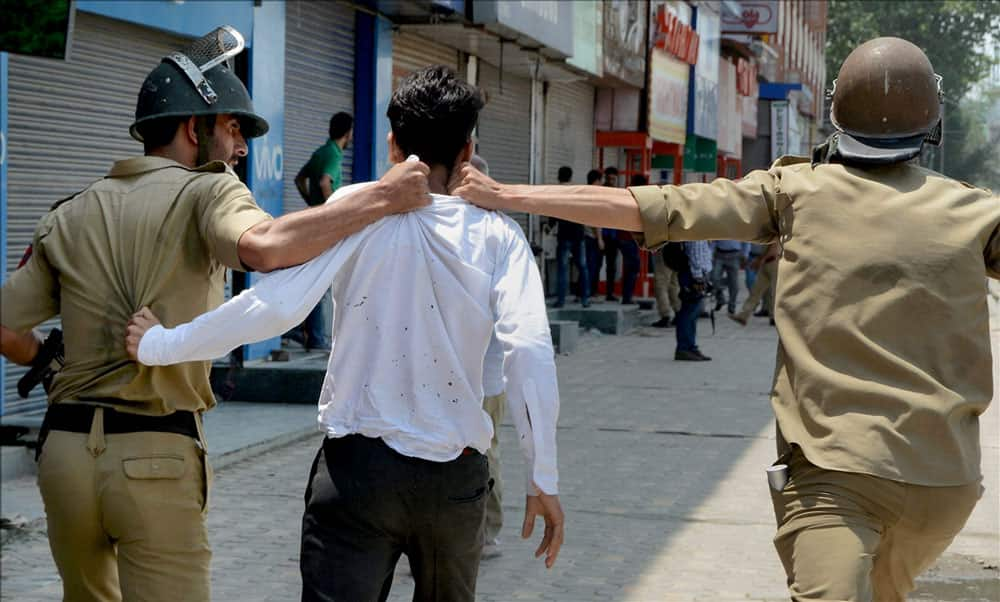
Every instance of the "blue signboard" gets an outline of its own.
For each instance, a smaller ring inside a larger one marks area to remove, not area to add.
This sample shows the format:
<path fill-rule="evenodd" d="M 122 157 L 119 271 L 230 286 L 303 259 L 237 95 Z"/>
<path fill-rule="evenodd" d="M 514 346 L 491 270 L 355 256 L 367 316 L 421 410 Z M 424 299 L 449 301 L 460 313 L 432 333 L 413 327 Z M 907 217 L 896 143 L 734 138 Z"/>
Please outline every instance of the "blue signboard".
<path fill-rule="evenodd" d="M 174 0 L 76 0 L 74 7 L 78 10 L 192 37 L 200 37 L 220 25 L 230 25 L 239 31 L 246 39 L 247 46 L 251 45 L 251 36 L 254 20 L 254 0 L 204 0 L 184 2 L 178 2 Z"/>
<path fill-rule="evenodd" d="M 284 99 L 285 69 L 285 6 L 284 2 L 268 1 L 254 8 L 254 22 L 263 25 L 252 29 L 253 44 L 250 54 L 250 67 L 249 88 L 256 112 L 268 121 L 270 128 L 267 135 L 250 140 L 247 175 L 248 184 L 258 205 L 273 216 L 281 215 L 283 205 L 283 167 Z M 280 349 L 280 338 L 274 338 L 247 346 L 245 356 L 247 360 L 265 357 L 271 350 Z M 246 286 L 251 286 L 261 275 L 252 273 Z"/>

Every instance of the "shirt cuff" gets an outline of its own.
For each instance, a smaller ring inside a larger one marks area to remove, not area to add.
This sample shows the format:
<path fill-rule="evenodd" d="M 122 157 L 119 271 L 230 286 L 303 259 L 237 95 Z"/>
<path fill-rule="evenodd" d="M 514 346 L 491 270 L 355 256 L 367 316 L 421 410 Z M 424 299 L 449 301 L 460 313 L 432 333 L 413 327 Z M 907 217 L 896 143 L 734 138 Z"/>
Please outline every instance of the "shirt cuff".
<path fill-rule="evenodd" d="M 219 250 L 220 256 L 216 258 L 222 264 L 232 269 L 249 272 L 254 271 L 240 261 L 239 252 L 239 240 L 245 232 L 260 223 L 274 219 L 267 213 L 261 210 L 243 212 L 230 216 L 226 220 L 225 227 L 227 231 L 224 235 L 226 240 L 233 242 L 222 246 Z"/>
<path fill-rule="evenodd" d="M 149 366 L 159 365 L 159 354 L 156 352 L 163 347 L 162 339 L 166 336 L 166 329 L 161 325 L 157 324 L 152 327 L 145 333 L 140 341 L 137 355 L 139 363 Z"/>
<path fill-rule="evenodd" d="M 652 250 L 659 248 L 669 240 L 668 229 L 669 207 L 666 196 L 667 187 L 655 186 L 640 186 L 627 188 L 638 204 L 643 230 L 642 234 L 634 234 L 635 239 L 642 247 Z"/>

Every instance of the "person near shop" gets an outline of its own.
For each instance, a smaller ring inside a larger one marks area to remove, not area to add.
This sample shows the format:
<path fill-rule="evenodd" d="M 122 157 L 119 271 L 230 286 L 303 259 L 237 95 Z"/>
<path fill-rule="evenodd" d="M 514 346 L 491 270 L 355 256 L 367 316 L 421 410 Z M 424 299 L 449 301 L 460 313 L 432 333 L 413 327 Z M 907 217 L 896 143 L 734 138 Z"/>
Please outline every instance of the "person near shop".
<path fill-rule="evenodd" d="M 663 261 L 678 274 L 680 289 L 681 306 L 677 314 L 675 336 L 676 336 L 675 361 L 711 361 L 710 357 L 704 354 L 697 345 L 697 323 L 702 311 L 706 294 L 711 285 L 712 265 L 712 246 L 706 241 L 686 241 L 681 243 L 673 242 L 663 248 Z"/>
<path fill-rule="evenodd" d="M 616 234 L 618 239 L 618 245 L 622 258 L 622 268 L 623 276 L 622 297 L 621 304 L 626 305 L 633 305 L 637 303 L 633 299 L 640 269 L 640 257 L 639 246 L 630 232 L 619 229 Z M 642 174 L 636 174 L 631 177 L 632 186 L 644 185 L 648 184 L 648 178 Z"/>
<path fill-rule="evenodd" d="M 585 244 L 585 251 L 590 289 L 589 293 L 590 297 L 595 297 L 598 293 L 600 272 L 604 247 L 604 243 L 601 228 L 589 226 L 584 226 Z M 586 179 L 588 185 L 596 185 L 604 177 L 600 170 L 593 169 L 588 172 Z"/>
<path fill-rule="evenodd" d="M 653 257 L 654 275 L 654 292 L 659 319 L 650 325 L 656 328 L 669 328 L 676 325 L 675 317 L 679 312 L 682 305 L 680 297 L 680 286 L 677 272 L 668 267 L 661 252 Z"/>
<path fill-rule="evenodd" d="M 761 301 L 766 297 L 767 316 L 773 316 L 773 291 L 776 283 L 777 271 L 777 263 L 780 253 L 780 248 L 778 244 L 767 245 L 764 253 L 753 258 L 748 265 L 748 270 L 753 270 L 756 274 L 753 287 L 739 312 L 734 314 L 729 314 L 730 318 L 744 326 L 748 325 L 750 318 Z M 774 321 L 771 317 L 771 324 L 774 325 Z"/>
<path fill-rule="evenodd" d="M 601 235 L 604 245 L 603 253 L 604 257 L 605 279 L 606 288 L 605 301 L 616 302 L 620 300 L 614 293 L 617 276 L 619 249 L 618 230 L 611 228 L 602 228 Z M 619 173 L 616 167 L 610 166 L 604 169 L 604 186 L 612 188 L 618 188 L 618 177 Z"/>
<path fill-rule="evenodd" d="M 143 144 L 145 155 L 115 162 L 107 176 L 54 206 L 40 221 L 34 235 L 30 258 L 4 282 L 0 295 L 2 355 L 24 365 L 38 360 L 38 345 L 29 329 L 55 316 L 61 315 L 66 364 L 53 381 L 39 442 L 38 481 L 46 513 L 48 538 L 66 600 L 209 601 L 210 551 L 205 521 L 211 479 L 201 415 L 215 405 L 207 362 L 192 362 L 166 367 L 139 366 L 129 359 L 122 344 L 129 315 L 148 305 L 169 324 L 187 321 L 223 302 L 225 269 L 266 271 L 307 261 L 339 240 L 390 213 L 407 211 L 429 203 L 425 165 L 412 163 L 390 170 L 377 186 L 355 192 L 339 203 L 273 219 L 259 208 L 232 168 L 248 154 L 246 140 L 267 133 L 268 122 L 256 113 L 246 88 L 225 63 L 206 70 L 197 89 L 178 62 L 202 73 L 182 56 L 170 55 L 148 74 L 140 90 L 131 135 Z"/>
<path fill-rule="evenodd" d="M 917 164 L 925 144 L 940 144 L 942 81 L 918 46 L 899 38 L 883 37 L 860 44 L 843 62 L 832 91 L 830 117 L 836 131 L 807 158 L 785 157 L 736 181 L 616 190 L 596 187 L 539 187 L 499 185 L 463 168 L 453 192 L 485 207 L 527 211 L 595 225 L 641 231 L 649 247 L 673 240 L 730 239 L 780 245 L 774 318 L 780 336 L 772 399 L 779 433 L 779 464 L 787 465 L 787 483 L 778 479 L 771 494 L 778 526 L 775 545 L 786 572 L 791 595 L 796 600 L 903 600 L 917 576 L 934 562 L 964 525 L 982 492 L 979 420 L 993 396 L 989 319 L 983 277 L 1000 278 L 1000 203 L 993 193 L 948 178 Z M 913 323 L 922 316 L 933 317 L 933 327 L 915 331 Z"/>
<path fill-rule="evenodd" d="M 728 306 L 728 314 L 735 314 L 738 297 L 739 285 L 739 271 L 745 267 L 748 260 L 750 248 L 750 243 L 730 240 L 718 240 L 713 243 L 713 269 L 712 276 L 713 286 L 716 293 L 716 312 L 724 306 Z"/>
<path fill-rule="evenodd" d="M 328 128 L 328 140 L 314 151 L 310 158 L 297 174 L 294 181 L 298 191 L 308 206 L 317 206 L 325 203 L 342 184 L 342 167 L 343 153 L 352 140 L 353 134 L 353 117 L 345 112 L 338 112 L 331 117 Z M 328 291 L 313 309 L 302 324 L 286 333 L 284 337 L 299 343 L 308 351 L 315 350 L 329 352 L 331 341 L 332 297 Z"/>
<path fill-rule="evenodd" d="M 578 276 L 578 299 L 582 307 L 586 308 L 590 306 L 590 286 L 583 225 L 569 221 L 556 219 L 555 224 L 557 231 L 557 283 L 556 287 L 557 299 L 552 308 L 564 308 L 567 294 L 570 287 L 570 257 L 576 269 Z M 559 183 L 566 185 L 571 183 L 573 172 L 570 166 L 563 166 L 558 169 L 557 178 Z"/>
<path fill-rule="evenodd" d="M 747 264 L 744 270 L 746 290 L 749 295 L 753 289 L 757 276 L 757 270 L 752 267 L 760 264 L 759 259 L 767 250 L 770 246 L 751 243 Z M 760 309 L 756 308 L 752 316 L 761 317 L 768 317 L 772 314 L 767 309 L 771 307 L 773 299 L 770 289 L 765 291 L 763 298 L 760 300 Z"/>
<path fill-rule="evenodd" d="M 396 164 L 415 154 L 432 166 L 429 180 L 434 202 L 421 210 L 385 219 L 348 238 L 312 262 L 270 274 L 216 310 L 166 330 L 146 307 L 131 320 L 127 343 L 129 351 L 144 365 L 165 365 L 217 356 L 240 344 L 265 339 L 301 318 L 325 290 L 333 285 L 337 334 L 320 400 L 320 422 L 326 435 L 312 466 L 305 497 L 300 565 L 303 579 L 303 600 L 375 600 L 387 597 L 396 563 L 405 552 L 415 579 L 415 600 L 473 600 L 481 551 L 489 476 L 486 455 L 494 429 L 483 407 L 484 357 L 493 333 L 502 346 L 508 408 L 526 458 L 528 492 L 522 536 L 529 537 L 539 514 L 545 518 L 545 533 L 535 557 L 545 554 L 548 568 L 555 562 L 563 539 L 563 516 L 557 493 L 556 423 L 560 399 L 541 277 L 529 245 L 517 223 L 503 213 L 486 211 L 446 194 L 450 173 L 473 154 L 471 136 L 483 103 L 479 91 L 443 66 L 431 66 L 410 74 L 390 97 L 390 157 Z M 333 205 L 341 194 L 369 186 L 359 183 L 335 193 Z"/>

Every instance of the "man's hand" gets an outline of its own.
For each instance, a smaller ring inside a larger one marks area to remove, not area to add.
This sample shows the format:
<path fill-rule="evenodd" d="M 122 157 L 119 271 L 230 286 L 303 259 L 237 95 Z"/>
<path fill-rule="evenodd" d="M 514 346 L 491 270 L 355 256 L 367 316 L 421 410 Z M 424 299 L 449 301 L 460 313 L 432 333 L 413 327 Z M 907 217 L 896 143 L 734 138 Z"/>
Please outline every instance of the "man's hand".
<path fill-rule="evenodd" d="M 468 163 L 462 163 L 459 169 L 453 173 L 448 187 L 450 194 L 461 197 L 470 202 L 485 209 L 496 210 L 511 209 L 505 206 L 500 195 L 503 186 Z"/>
<path fill-rule="evenodd" d="M 144 307 L 137 311 L 132 317 L 128 323 L 126 333 L 126 350 L 129 357 L 134 361 L 138 361 L 138 350 L 142 338 L 149 329 L 156 325 L 160 324 L 159 320 L 151 311 L 148 307 Z"/>
<path fill-rule="evenodd" d="M 526 503 L 524 519 L 522 530 L 522 538 L 528 539 L 532 534 L 536 517 L 540 515 L 544 518 L 545 526 L 544 535 L 540 544 L 535 553 L 536 559 L 544 553 L 546 557 L 545 562 L 546 567 L 550 568 L 554 565 L 564 540 L 564 517 L 558 495 L 548 495 L 541 492 L 538 496 L 530 495 L 526 496 Z"/>
<path fill-rule="evenodd" d="M 380 178 L 376 185 L 379 190 L 379 196 L 387 203 L 390 214 L 407 212 L 430 204 L 431 200 L 429 189 L 428 178 L 431 169 L 423 162 L 407 160 L 396 164 Z"/>

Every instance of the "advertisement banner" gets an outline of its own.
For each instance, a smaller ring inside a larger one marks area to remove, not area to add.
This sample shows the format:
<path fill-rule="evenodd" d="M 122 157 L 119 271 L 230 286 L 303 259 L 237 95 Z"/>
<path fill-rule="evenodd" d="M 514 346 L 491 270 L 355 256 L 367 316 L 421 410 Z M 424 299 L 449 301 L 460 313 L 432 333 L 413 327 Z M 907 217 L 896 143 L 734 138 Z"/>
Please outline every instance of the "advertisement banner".
<path fill-rule="evenodd" d="M 718 150 L 731 155 L 739 156 L 742 145 L 742 127 L 740 111 L 742 104 L 739 100 L 736 89 L 736 66 L 725 57 L 719 60 L 719 76 Z"/>
<path fill-rule="evenodd" d="M 646 56 L 645 39 L 648 15 L 646 2 L 638 0 L 607 0 L 604 4 L 603 53 L 604 74 L 634 87 L 641 88 L 645 85 Z"/>
<path fill-rule="evenodd" d="M 524 35 L 544 46 L 568 57 L 574 54 L 574 3 L 555 0 L 475 0 L 473 4 L 473 19 L 475 23 L 487 25 L 497 24 Z"/>
<path fill-rule="evenodd" d="M 574 3 L 574 45 L 573 56 L 567 59 L 567 63 L 596 76 L 601 76 L 603 72 L 603 4 L 596 2 Z"/>
<path fill-rule="evenodd" d="M 745 96 L 739 96 L 742 107 L 741 119 L 742 127 L 742 137 L 753 139 L 757 138 L 758 122 L 758 101 L 757 97 Z"/>
<path fill-rule="evenodd" d="M 778 0 L 742 0 L 737 2 L 740 7 L 740 12 L 738 16 L 734 16 L 727 14 L 722 17 L 722 32 L 727 33 L 750 34 L 776 34 L 778 30 Z"/>
<path fill-rule="evenodd" d="M 700 137 L 716 140 L 718 136 L 718 95 L 720 40 L 720 15 L 703 6 L 698 10 L 696 18 L 696 29 L 700 37 L 700 43 L 697 62 L 695 66 L 695 88 L 693 133 Z"/>
<path fill-rule="evenodd" d="M 771 160 L 775 160 L 789 152 L 789 108 L 788 101 L 776 101 L 771 102 L 770 112 L 771 122 Z"/>
<path fill-rule="evenodd" d="M 649 92 L 649 132 L 654 140 L 684 145 L 686 136 L 687 106 L 690 69 L 688 64 L 672 57 L 662 50 L 654 49 L 651 53 L 650 63 L 651 69 Z"/>

